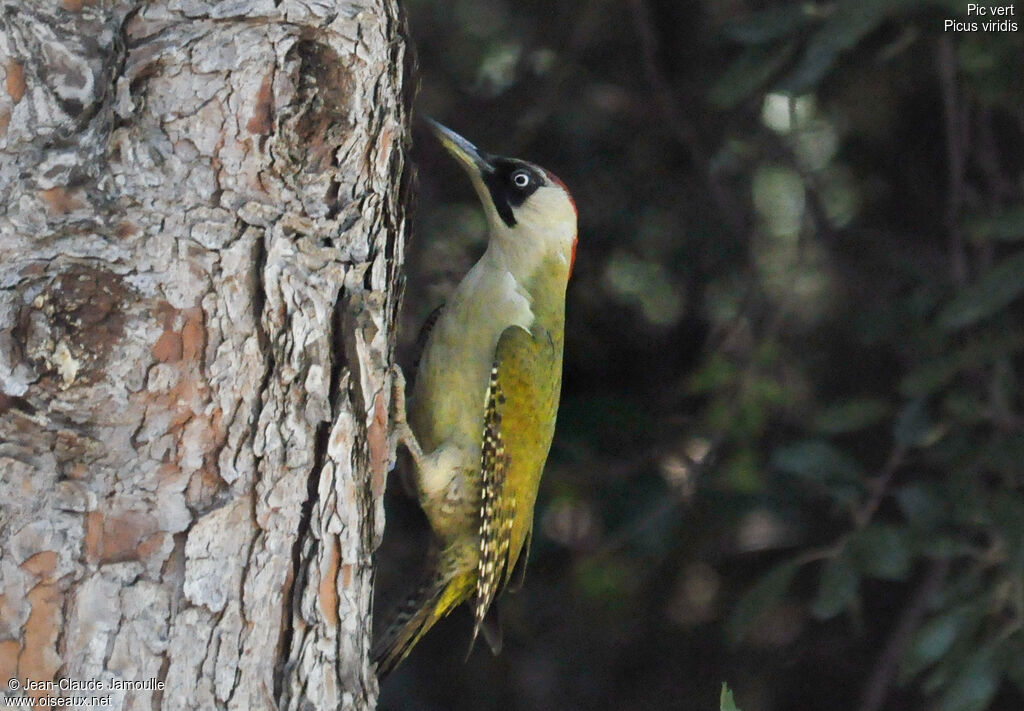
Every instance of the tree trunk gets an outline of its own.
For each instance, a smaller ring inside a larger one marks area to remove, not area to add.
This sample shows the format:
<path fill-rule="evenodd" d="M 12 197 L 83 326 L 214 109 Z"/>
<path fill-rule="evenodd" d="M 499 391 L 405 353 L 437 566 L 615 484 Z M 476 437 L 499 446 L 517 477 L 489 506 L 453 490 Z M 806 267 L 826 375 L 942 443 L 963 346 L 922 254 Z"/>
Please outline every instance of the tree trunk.
<path fill-rule="evenodd" d="M 404 46 L 394 0 L 155 0 L 147 3 L 86 0 L 0 0 L 0 187 L 6 198 L 0 228 L 0 682 L 8 695 L 109 697 L 107 708 L 142 709 L 372 708 L 377 685 L 368 661 L 372 554 L 383 528 L 381 498 L 388 466 L 389 375 L 405 226 L 401 185 L 408 123 L 403 91 Z M 24 687 L 61 679 L 94 687 L 84 691 Z"/>

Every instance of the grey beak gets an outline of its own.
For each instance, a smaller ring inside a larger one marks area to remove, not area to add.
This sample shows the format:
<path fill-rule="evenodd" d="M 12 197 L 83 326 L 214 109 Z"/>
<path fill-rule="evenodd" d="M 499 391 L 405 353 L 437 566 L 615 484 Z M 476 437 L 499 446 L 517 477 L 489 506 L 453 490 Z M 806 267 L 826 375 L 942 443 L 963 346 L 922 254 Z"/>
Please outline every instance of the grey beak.
<path fill-rule="evenodd" d="M 482 152 L 469 141 L 455 132 L 432 119 L 428 117 L 424 117 L 445 149 L 467 168 L 473 168 L 481 174 L 492 170 L 492 166 L 486 154 Z"/>

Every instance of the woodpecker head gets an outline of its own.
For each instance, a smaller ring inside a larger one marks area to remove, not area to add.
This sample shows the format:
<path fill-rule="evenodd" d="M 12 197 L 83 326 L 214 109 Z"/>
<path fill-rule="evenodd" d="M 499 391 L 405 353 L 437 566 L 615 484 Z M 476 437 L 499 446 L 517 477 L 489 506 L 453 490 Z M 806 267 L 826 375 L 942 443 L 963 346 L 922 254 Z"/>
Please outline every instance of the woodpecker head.
<path fill-rule="evenodd" d="M 428 118 L 427 120 L 442 144 L 459 162 L 469 175 L 486 212 L 492 241 L 508 257 L 524 266 L 534 266 L 552 253 L 565 261 L 570 274 L 575 259 L 577 232 L 577 215 L 575 203 L 564 183 L 552 173 L 526 161 L 487 154 L 453 131 Z"/>

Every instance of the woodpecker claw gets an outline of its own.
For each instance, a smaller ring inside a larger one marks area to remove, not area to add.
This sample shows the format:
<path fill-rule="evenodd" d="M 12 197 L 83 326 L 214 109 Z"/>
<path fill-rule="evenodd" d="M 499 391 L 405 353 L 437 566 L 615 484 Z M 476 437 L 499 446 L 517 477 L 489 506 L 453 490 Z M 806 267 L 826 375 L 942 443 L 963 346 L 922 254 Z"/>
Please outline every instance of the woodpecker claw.
<path fill-rule="evenodd" d="M 392 393 L 391 402 L 391 435 L 389 439 L 389 457 L 390 469 L 394 469 L 397 458 L 397 449 L 399 444 L 404 445 L 412 457 L 417 467 L 421 467 L 424 463 L 424 456 L 421 448 L 407 421 L 406 404 L 406 380 L 400 367 L 395 363 L 391 368 Z"/>

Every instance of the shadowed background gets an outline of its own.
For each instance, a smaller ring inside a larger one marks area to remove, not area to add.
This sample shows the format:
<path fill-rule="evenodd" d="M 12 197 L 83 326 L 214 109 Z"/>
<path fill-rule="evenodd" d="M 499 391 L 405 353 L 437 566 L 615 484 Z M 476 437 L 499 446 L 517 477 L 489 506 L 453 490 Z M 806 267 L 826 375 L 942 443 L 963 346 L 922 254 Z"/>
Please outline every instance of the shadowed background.
<path fill-rule="evenodd" d="M 1024 344 L 1024 44 L 1018 32 L 944 33 L 944 19 L 962 19 L 967 3 L 872 0 L 821 2 L 406 0 L 422 81 L 417 107 L 489 151 L 532 160 L 560 176 L 573 191 L 580 213 L 579 254 L 569 292 L 563 396 L 556 437 L 542 485 L 526 587 L 503 600 L 505 651 L 495 659 L 482 644 L 464 664 L 471 622 L 464 610 L 437 625 L 383 687 L 382 710 L 718 709 L 719 682 L 728 681 L 743 711 L 808 709 L 1014 711 L 1024 708 L 1024 411 L 1020 382 Z M 414 136 L 419 175 L 402 338 L 405 344 L 483 250 L 485 223 L 469 182 L 420 126 Z M 421 540 L 405 535 L 416 509 L 394 496 L 380 577 L 383 588 L 412 585 Z"/>

